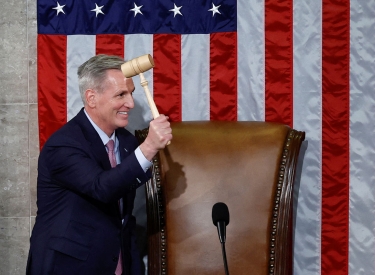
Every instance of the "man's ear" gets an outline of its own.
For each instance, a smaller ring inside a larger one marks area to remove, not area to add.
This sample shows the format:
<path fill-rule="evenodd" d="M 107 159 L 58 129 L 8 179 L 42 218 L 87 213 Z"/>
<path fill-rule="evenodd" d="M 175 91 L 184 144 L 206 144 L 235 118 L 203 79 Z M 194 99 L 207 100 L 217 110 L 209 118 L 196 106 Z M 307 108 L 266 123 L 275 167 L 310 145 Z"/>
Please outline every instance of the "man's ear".
<path fill-rule="evenodd" d="M 94 108 L 96 105 L 97 95 L 96 91 L 95 91 L 92 89 L 87 89 L 85 92 L 85 97 L 87 104 L 90 108 Z"/>

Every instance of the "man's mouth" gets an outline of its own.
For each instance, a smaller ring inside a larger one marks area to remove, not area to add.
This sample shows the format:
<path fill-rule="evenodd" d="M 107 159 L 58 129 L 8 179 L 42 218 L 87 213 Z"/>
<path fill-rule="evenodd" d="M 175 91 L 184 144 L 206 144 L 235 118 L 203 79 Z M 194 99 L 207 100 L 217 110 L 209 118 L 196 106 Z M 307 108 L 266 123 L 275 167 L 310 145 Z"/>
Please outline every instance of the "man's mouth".
<path fill-rule="evenodd" d="M 127 115 L 129 113 L 125 111 L 119 111 L 118 113 L 123 115 Z"/>

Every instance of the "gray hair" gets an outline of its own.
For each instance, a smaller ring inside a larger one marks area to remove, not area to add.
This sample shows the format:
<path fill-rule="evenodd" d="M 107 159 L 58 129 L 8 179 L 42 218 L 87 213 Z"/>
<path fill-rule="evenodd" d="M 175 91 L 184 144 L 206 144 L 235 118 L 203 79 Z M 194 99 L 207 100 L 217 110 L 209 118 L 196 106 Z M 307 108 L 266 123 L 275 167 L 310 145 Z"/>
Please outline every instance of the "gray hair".
<path fill-rule="evenodd" d="M 78 81 L 80 94 L 84 104 L 86 104 L 85 93 L 86 89 L 93 89 L 100 93 L 104 90 L 106 84 L 107 70 L 113 69 L 117 70 L 121 70 L 121 65 L 125 63 L 123 59 L 117 56 L 113 56 L 101 54 L 93 57 L 88 60 L 81 65 L 79 67 L 77 72 L 78 76 Z"/>

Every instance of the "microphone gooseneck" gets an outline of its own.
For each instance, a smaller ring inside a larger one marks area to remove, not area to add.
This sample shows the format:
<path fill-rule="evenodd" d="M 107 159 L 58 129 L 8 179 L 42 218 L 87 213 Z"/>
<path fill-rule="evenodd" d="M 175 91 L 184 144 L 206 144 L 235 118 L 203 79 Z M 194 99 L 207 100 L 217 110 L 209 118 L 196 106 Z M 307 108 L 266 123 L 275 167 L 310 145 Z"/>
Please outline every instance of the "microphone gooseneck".
<path fill-rule="evenodd" d="M 225 275 L 229 275 L 229 272 L 227 262 L 225 249 L 226 233 L 226 227 L 229 223 L 229 212 L 228 208 L 226 204 L 221 202 L 218 202 L 213 206 L 212 211 L 212 218 L 213 224 L 217 227 L 219 238 L 221 245 L 225 271 Z"/>

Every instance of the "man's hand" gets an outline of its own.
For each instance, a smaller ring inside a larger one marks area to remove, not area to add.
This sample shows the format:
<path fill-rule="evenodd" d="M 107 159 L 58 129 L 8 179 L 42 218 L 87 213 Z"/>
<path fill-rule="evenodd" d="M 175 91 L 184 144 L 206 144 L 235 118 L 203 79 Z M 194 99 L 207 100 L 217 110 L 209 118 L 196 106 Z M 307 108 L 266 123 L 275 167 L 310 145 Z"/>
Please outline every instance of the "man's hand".
<path fill-rule="evenodd" d="M 161 115 L 152 121 L 150 123 L 148 135 L 145 140 L 140 146 L 140 148 L 145 157 L 146 157 L 150 162 L 159 150 L 165 148 L 168 142 L 172 140 L 172 130 L 167 116 Z"/>

